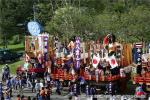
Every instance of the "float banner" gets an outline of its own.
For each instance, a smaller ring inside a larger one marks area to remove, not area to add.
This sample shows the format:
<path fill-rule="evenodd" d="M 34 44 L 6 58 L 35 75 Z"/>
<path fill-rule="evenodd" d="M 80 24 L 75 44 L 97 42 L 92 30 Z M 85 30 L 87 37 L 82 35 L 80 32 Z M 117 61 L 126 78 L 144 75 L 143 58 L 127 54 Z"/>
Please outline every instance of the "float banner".
<path fill-rule="evenodd" d="M 141 65 L 142 63 L 141 64 L 142 60 L 142 43 L 136 43 L 135 45 L 137 57 L 136 62 L 138 65 Z"/>
<path fill-rule="evenodd" d="M 76 64 L 75 65 L 76 69 L 79 69 L 80 65 L 80 37 L 76 37 L 75 46 L 75 54 Z"/>
<path fill-rule="evenodd" d="M 150 42 L 148 48 L 149 46 L 149 55 L 150 53 Z"/>
<path fill-rule="evenodd" d="M 48 36 L 44 36 L 44 61 L 47 61 L 48 59 Z"/>

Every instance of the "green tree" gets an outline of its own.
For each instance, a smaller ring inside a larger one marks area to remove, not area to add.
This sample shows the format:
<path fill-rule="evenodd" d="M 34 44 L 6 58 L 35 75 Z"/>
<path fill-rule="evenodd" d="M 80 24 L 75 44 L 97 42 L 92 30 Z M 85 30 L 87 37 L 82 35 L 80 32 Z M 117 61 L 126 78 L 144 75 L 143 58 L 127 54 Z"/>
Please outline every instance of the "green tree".
<path fill-rule="evenodd" d="M 127 35 L 138 39 L 139 41 L 143 39 L 142 38 L 146 41 L 149 40 L 150 36 L 150 19 L 149 21 L 150 15 L 150 9 L 148 7 L 144 6 L 139 6 L 135 8 L 131 8 L 129 12 L 124 14 L 122 14 L 122 25 L 123 25 L 122 27 L 124 28 L 125 32 Z"/>
<path fill-rule="evenodd" d="M 4 34 L 7 39 L 7 40 L 11 38 L 13 35 L 20 34 L 21 37 L 21 34 L 25 32 L 25 28 L 21 27 L 18 27 L 18 25 L 24 24 L 27 20 L 31 19 L 33 15 L 32 14 L 33 10 L 32 9 L 33 1 L 31 0 L 0 0 L 0 37 L 1 39 L 4 38 Z"/>

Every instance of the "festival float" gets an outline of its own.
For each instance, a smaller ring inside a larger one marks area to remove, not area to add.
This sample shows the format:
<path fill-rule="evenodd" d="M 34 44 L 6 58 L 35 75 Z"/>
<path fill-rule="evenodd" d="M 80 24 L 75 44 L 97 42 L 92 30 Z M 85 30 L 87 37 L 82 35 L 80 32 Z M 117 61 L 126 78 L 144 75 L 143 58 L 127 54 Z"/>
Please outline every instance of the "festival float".
<path fill-rule="evenodd" d="M 146 91 L 150 91 L 150 50 L 148 54 L 148 52 L 144 52 L 146 51 L 148 51 L 147 48 L 148 47 L 145 47 L 144 48 L 144 44 L 142 43 L 136 43 L 134 46 L 135 51 L 134 55 L 135 59 L 135 62 L 137 66 L 136 65 L 136 69 L 133 76 L 133 84 L 142 85 L 140 86 L 145 85 L 146 87 Z M 145 48 L 146 48 L 146 50 L 144 51 Z"/>
<path fill-rule="evenodd" d="M 56 57 L 55 61 L 56 65 L 54 69 L 51 73 L 52 78 L 55 80 L 66 81 L 75 82 L 79 77 L 82 78 L 91 85 L 99 86 L 104 85 L 104 86 L 108 85 L 108 89 L 109 93 L 116 90 L 116 92 L 119 87 L 121 91 L 121 92 L 125 91 L 127 82 L 130 78 L 130 77 L 125 75 L 131 72 L 131 67 L 125 67 L 127 66 L 131 64 L 132 64 L 132 45 L 130 44 L 121 44 L 117 42 L 116 43 L 116 38 L 113 34 L 108 34 L 104 39 L 102 44 L 98 39 L 95 43 L 95 41 L 89 41 L 87 42 L 81 41 L 79 37 L 75 37 L 72 41 L 71 40 L 67 47 L 69 50 L 69 52 L 65 54 L 66 50 L 59 50 L 55 51 Z M 61 51 L 63 52 L 58 52 Z"/>
<path fill-rule="evenodd" d="M 50 47 L 49 38 L 50 38 L 48 34 L 46 33 L 39 34 L 41 33 L 41 27 L 39 23 L 34 21 L 28 23 L 28 29 L 31 35 L 32 36 L 28 35 L 30 36 L 25 36 L 25 48 L 24 61 L 24 65 L 18 67 L 17 69 L 17 73 L 21 73 L 25 71 L 28 71 L 30 73 L 34 72 L 37 73 L 41 73 L 41 74 L 45 72 L 47 69 L 49 72 L 49 63 L 48 65 L 49 61 Z"/>
<path fill-rule="evenodd" d="M 104 37 L 103 42 L 104 43 L 100 43 L 100 40 L 94 41 L 81 41 L 80 37 L 75 37 L 67 44 L 62 44 L 58 37 L 56 37 L 52 39 L 50 35 L 47 33 L 42 32 L 39 24 L 38 23 L 33 21 L 28 23 L 28 29 L 31 34 L 31 36 L 25 36 L 25 48 L 24 65 L 20 67 L 18 67 L 17 72 L 18 73 L 25 71 L 29 73 L 35 72 L 43 75 L 45 73 L 43 72 L 48 72 L 53 80 L 59 80 L 62 82 L 67 81 L 71 82 L 75 82 L 80 76 L 81 79 L 81 77 L 90 84 L 95 85 L 108 85 L 108 89 L 113 90 L 109 88 L 115 87 L 114 91 L 118 89 L 117 88 L 121 87 L 120 90 L 123 91 L 126 89 L 126 85 L 127 81 L 129 78 L 127 74 L 131 72 L 131 67 L 125 67 L 131 64 L 132 64 L 132 45 L 123 43 L 116 42 L 116 38 L 113 34 L 109 34 Z"/>

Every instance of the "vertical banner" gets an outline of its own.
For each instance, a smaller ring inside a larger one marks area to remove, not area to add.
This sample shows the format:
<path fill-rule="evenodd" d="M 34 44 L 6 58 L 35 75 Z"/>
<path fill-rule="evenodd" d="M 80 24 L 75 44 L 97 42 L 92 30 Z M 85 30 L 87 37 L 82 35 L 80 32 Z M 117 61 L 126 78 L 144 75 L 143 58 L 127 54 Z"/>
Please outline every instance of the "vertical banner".
<path fill-rule="evenodd" d="M 30 44 L 29 46 L 30 42 L 29 44 L 30 40 L 29 42 L 29 37 L 27 36 L 25 36 L 25 51 L 30 51 Z"/>
<path fill-rule="evenodd" d="M 47 61 L 48 59 L 48 35 L 44 35 L 43 39 L 44 37 L 44 61 Z"/>
<path fill-rule="evenodd" d="M 35 50 L 38 50 L 39 46 L 38 41 L 38 37 L 35 37 Z"/>
<path fill-rule="evenodd" d="M 80 65 L 80 37 L 76 37 L 75 46 L 75 52 L 76 64 L 76 69 L 79 69 Z"/>
<path fill-rule="evenodd" d="M 119 66 L 121 66 L 121 45 L 117 45 L 116 48 L 116 55 L 117 61 Z"/>
<path fill-rule="evenodd" d="M 137 54 L 136 64 L 137 63 L 139 65 L 143 64 L 142 63 L 142 47 L 143 47 L 142 43 L 136 43 L 135 46 Z"/>
<path fill-rule="evenodd" d="M 56 59 L 59 58 L 60 58 L 60 54 L 59 51 L 60 47 L 60 43 L 58 37 L 56 37 L 58 36 L 54 37 L 54 46 L 56 55 Z"/>
<path fill-rule="evenodd" d="M 43 51 L 43 37 L 41 33 L 38 37 L 38 43 L 39 47 L 38 45 L 39 49 L 38 47 L 39 51 Z"/>
<path fill-rule="evenodd" d="M 149 55 L 150 53 L 150 44 L 149 42 L 148 51 L 149 49 Z"/>
<path fill-rule="evenodd" d="M 86 59 L 85 52 L 85 43 L 83 41 L 83 49 L 82 47 L 83 51 L 83 55 L 84 63 L 86 63 Z"/>

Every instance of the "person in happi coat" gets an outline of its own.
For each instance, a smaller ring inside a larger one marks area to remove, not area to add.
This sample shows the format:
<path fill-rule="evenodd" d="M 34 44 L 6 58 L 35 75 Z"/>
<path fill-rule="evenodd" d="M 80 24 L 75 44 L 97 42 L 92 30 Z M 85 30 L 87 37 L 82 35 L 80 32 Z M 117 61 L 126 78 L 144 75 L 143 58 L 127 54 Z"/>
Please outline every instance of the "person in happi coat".
<path fill-rule="evenodd" d="M 77 83 L 74 83 L 73 89 L 73 93 L 75 97 L 75 100 L 76 100 L 80 99 L 78 97 L 79 94 L 80 96 L 80 89 Z"/>
<path fill-rule="evenodd" d="M 15 89 L 18 90 L 16 89 L 21 88 L 22 84 L 21 80 L 21 76 L 17 76 L 15 80 Z"/>
<path fill-rule="evenodd" d="M 12 96 L 12 89 L 11 78 L 10 78 L 6 80 L 6 85 L 7 89 L 9 89 L 10 96 Z"/>
<path fill-rule="evenodd" d="M 73 82 L 70 82 L 69 87 L 69 91 L 68 91 L 70 95 L 71 93 L 73 96 L 73 86 L 74 86 Z"/>
<path fill-rule="evenodd" d="M 92 95 L 93 100 L 97 100 L 98 99 L 94 97 L 96 93 L 96 87 L 95 86 L 91 86 L 90 91 L 91 96 Z"/>
<path fill-rule="evenodd" d="M 1 81 L 0 83 L 0 100 L 3 100 L 3 90 L 2 86 L 3 86 Z"/>
<path fill-rule="evenodd" d="M 91 95 L 90 88 L 90 87 L 87 83 L 85 91 L 86 96 L 87 96 Z"/>
<path fill-rule="evenodd" d="M 114 91 L 113 90 L 113 86 L 112 82 L 108 82 L 110 83 L 106 85 L 106 94 L 111 94 L 112 96 Z"/>
<path fill-rule="evenodd" d="M 5 99 L 3 100 L 11 100 L 10 94 L 10 90 L 9 87 L 6 87 L 4 94 L 5 96 L 4 97 Z"/>
<path fill-rule="evenodd" d="M 4 70 L 2 77 L 2 80 L 5 80 L 9 78 L 10 76 L 10 72 L 9 67 L 6 63 Z"/>
<path fill-rule="evenodd" d="M 61 84 L 59 80 L 57 80 L 56 83 L 56 93 L 59 93 L 57 94 L 61 95 Z"/>
<path fill-rule="evenodd" d="M 79 76 L 78 79 L 80 83 L 81 92 L 84 92 L 85 90 L 85 86 L 86 82 L 84 78 L 85 77 Z"/>
<path fill-rule="evenodd" d="M 91 88 L 87 83 L 86 87 L 85 92 L 87 100 L 92 100 Z"/>
<path fill-rule="evenodd" d="M 138 85 L 135 90 L 135 95 L 139 97 L 139 96 L 146 95 L 146 94 L 143 90 L 142 85 Z"/>

